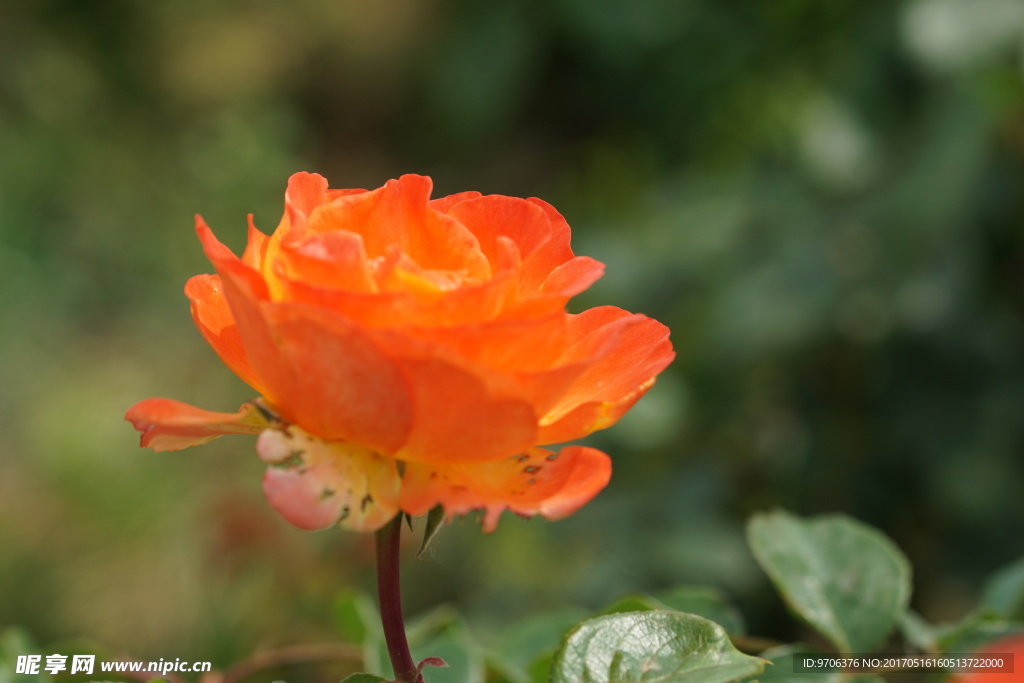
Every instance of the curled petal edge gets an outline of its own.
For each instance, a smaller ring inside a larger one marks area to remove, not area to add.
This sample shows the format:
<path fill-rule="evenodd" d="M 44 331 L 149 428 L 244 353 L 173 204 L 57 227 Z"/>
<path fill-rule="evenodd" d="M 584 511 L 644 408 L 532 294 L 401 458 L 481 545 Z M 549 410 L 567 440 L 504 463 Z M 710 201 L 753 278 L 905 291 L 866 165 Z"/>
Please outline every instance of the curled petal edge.
<path fill-rule="evenodd" d="M 424 514 L 436 505 L 442 505 L 447 519 L 477 510 L 483 510 L 483 531 L 493 532 L 503 511 L 507 510 L 524 517 L 540 515 L 550 520 L 561 519 L 573 513 L 597 495 L 611 481 L 611 460 L 605 453 L 589 447 L 569 446 L 557 453 L 539 448 L 532 448 L 521 454 L 497 462 L 433 466 L 422 463 L 407 463 L 399 503 L 403 511 L 411 515 Z"/>
<path fill-rule="evenodd" d="M 220 436 L 227 434 L 257 434 L 267 427 L 268 420 L 254 403 L 246 403 L 235 413 L 227 413 L 207 411 L 185 403 L 165 398 L 150 398 L 135 404 L 126 413 L 125 417 L 141 435 L 140 445 L 158 451 L 173 451 L 207 443 Z"/>

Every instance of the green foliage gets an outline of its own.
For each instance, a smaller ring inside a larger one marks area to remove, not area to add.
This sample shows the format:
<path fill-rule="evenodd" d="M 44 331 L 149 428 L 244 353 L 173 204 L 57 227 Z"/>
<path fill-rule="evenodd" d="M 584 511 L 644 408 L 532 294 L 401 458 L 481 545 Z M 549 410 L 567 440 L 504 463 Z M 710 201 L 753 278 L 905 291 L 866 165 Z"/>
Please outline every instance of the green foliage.
<path fill-rule="evenodd" d="M 348 591 L 339 594 L 335 600 L 334 612 L 336 625 L 343 641 L 361 646 L 363 667 L 371 671 L 385 671 L 390 665 L 378 610 L 371 598 L 364 593 L 357 591 Z"/>
<path fill-rule="evenodd" d="M 0 683 L 12 683 L 21 677 L 15 674 L 17 658 L 24 655 L 40 654 L 42 650 L 29 633 L 22 628 L 12 627 L 0 632 Z M 38 683 L 49 683 L 54 678 L 42 671 L 37 678 Z"/>
<path fill-rule="evenodd" d="M 457 623 L 446 627 L 434 637 L 418 646 L 413 646 L 413 656 L 417 662 L 429 657 L 438 657 L 445 661 L 446 667 L 429 667 L 422 671 L 426 683 L 476 683 L 484 679 L 485 663 L 484 652 L 471 636 L 463 623 Z"/>
<path fill-rule="evenodd" d="M 981 596 L 981 606 L 994 610 L 1008 618 L 1024 619 L 1024 556 L 1010 565 L 1000 570 L 986 583 Z"/>
<path fill-rule="evenodd" d="M 746 631 L 743 617 L 737 609 L 722 592 L 721 590 L 711 586 L 678 585 L 657 595 L 657 600 L 669 609 L 681 612 L 685 612 L 701 616 L 720 625 L 732 636 L 743 635 Z"/>
<path fill-rule="evenodd" d="M 552 671 L 552 683 L 603 683 L 637 681 L 651 681 L 709 683 L 725 683 L 759 673 L 764 665 L 761 660 L 741 653 L 734 648 L 723 628 L 709 621 L 694 615 L 658 610 L 610 614 L 585 621 L 570 632 L 554 659 Z"/>
<path fill-rule="evenodd" d="M 804 521 L 785 512 L 754 515 L 748 526 L 750 544 L 755 556 L 795 614 L 822 633 L 843 653 L 871 651 L 889 634 L 908 605 L 911 589 L 910 568 L 904 555 L 882 534 L 845 516 L 831 515 Z"/>
<path fill-rule="evenodd" d="M 796 673 L 795 655 L 819 652 L 812 646 L 796 643 L 769 646 L 769 638 L 745 636 L 744 618 L 718 588 L 683 584 L 661 591 L 655 596 L 631 592 L 590 613 L 576 607 L 552 610 L 506 625 L 496 638 L 481 637 L 454 608 L 443 604 L 410 620 L 406 633 L 415 659 L 422 663 L 425 683 L 716 683 L 769 681 L 775 683 L 881 683 L 880 672 L 855 673 L 826 669 Z M 802 518 L 782 511 L 753 515 L 749 527 L 750 548 L 793 613 L 833 643 L 838 653 L 871 654 L 898 625 L 905 652 L 968 653 L 1001 636 L 1024 631 L 1024 621 L 996 610 L 993 595 L 1015 606 L 1016 564 L 998 573 L 986 586 L 978 607 L 954 623 L 935 625 L 907 607 L 911 577 L 904 555 L 879 531 L 841 515 Z M 334 604 L 335 621 L 343 640 L 361 646 L 363 673 L 351 675 L 343 683 L 384 682 L 390 667 L 376 608 L 368 595 L 353 591 L 340 594 Z M 0 635 L 0 683 L 20 654 L 83 651 L 68 643 L 38 646 L 24 630 L 10 629 Z"/>

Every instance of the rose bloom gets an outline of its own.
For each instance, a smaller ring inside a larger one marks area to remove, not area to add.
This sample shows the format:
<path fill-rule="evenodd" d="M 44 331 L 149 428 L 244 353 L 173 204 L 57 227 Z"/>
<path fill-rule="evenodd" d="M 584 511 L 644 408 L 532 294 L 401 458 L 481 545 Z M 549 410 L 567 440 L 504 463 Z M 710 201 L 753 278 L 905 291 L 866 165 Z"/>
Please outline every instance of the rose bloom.
<path fill-rule="evenodd" d="M 431 179 L 408 174 L 376 190 L 331 190 L 320 175 L 298 172 L 288 182 L 283 219 L 270 237 L 249 221 L 248 243 L 240 258 L 221 244 L 199 216 L 195 230 L 217 274 L 192 276 L 185 287 L 195 324 L 225 364 L 261 396 L 232 413 L 211 412 L 165 398 L 144 399 L 125 415 L 141 433 L 141 445 L 163 452 L 205 443 L 223 434 L 258 434 L 257 453 L 268 465 L 262 484 L 269 501 L 289 522 L 308 530 L 338 524 L 351 530 L 375 531 L 401 511 L 418 516 L 441 504 L 448 518 L 482 509 L 485 531 L 493 530 L 503 510 L 555 519 L 576 511 L 607 484 L 612 469 L 607 455 L 591 447 L 567 446 L 555 453 L 537 446 L 573 441 L 614 423 L 647 391 L 674 356 L 666 327 L 653 319 L 608 306 L 568 315 L 565 303 L 602 276 L 603 264 L 571 252 L 569 226 L 555 209 L 543 201 L 467 192 L 430 200 Z"/>

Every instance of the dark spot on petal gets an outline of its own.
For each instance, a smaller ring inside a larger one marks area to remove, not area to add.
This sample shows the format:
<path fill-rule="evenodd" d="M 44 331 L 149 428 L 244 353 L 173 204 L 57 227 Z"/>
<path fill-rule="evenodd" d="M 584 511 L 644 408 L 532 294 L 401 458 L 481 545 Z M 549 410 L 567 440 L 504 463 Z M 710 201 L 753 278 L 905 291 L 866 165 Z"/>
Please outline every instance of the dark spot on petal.
<path fill-rule="evenodd" d="M 428 477 L 432 480 L 436 480 L 438 476 L 438 472 L 434 471 L 430 473 L 430 477 Z"/>
<path fill-rule="evenodd" d="M 336 490 L 329 488 L 324 488 L 320 494 L 320 499 L 325 500 L 330 498 L 336 495 Z"/>
<path fill-rule="evenodd" d="M 560 455 L 557 453 L 552 453 L 548 455 L 546 459 L 549 461 L 553 461 L 557 459 Z"/>
<path fill-rule="evenodd" d="M 527 483 L 530 485 L 536 484 L 537 480 L 536 478 L 530 478 Z"/>
<path fill-rule="evenodd" d="M 368 505 L 372 504 L 374 500 L 373 496 L 370 494 L 366 494 L 363 498 L 361 502 L 361 511 L 365 511 Z"/>
<path fill-rule="evenodd" d="M 339 522 L 345 520 L 350 514 L 350 508 L 348 505 L 344 505 L 341 510 L 339 518 Z"/>
<path fill-rule="evenodd" d="M 516 460 L 518 461 L 516 462 L 525 462 L 529 460 L 530 456 L 527 454 L 523 454 L 518 456 L 517 456 Z"/>
<path fill-rule="evenodd" d="M 531 474 L 538 472 L 540 469 L 540 467 L 534 466 L 526 466 L 523 471 L 526 473 Z"/>

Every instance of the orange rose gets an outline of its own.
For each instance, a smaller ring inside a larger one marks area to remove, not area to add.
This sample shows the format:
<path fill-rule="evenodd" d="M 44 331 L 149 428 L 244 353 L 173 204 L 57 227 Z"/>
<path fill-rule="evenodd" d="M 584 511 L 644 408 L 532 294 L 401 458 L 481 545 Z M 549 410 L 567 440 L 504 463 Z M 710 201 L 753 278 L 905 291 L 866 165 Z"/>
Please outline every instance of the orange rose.
<path fill-rule="evenodd" d="M 664 324 L 614 307 L 598 307 L 573 316 L 565 311 L 566 301 L 592 284 L 604 272 L 602 263 L 572 253 L 569 228 L 561 215 L 545 202 L 467 192 L 430 201 L 431 179 L 408 174 L 376 190 L 330 190 L 320 175 L 297 173 L 288 182 L 283 220 L 269 238 L 250 224 L 247 246 L 240 259 L 222 244 L 198 216 L 195 230 L 218 275 L 194 275 L 185 287 L 196 326 L 227 366 L 262 396 L 234 413 L 214 413 L 167 399 L 148 399 L 133 406 L 125 416 L 142 434 L 141 444 L 162 452 L 200 444 L 224 434 L 259 434 L 257 453 L 269 464 L 262 484 L 269 501 L 288 521 L 308 530 L 336 523 L 353 530 L 375 531 L 401 511 L 417 516 L 440 504 L 449 518 L 482 508 L 485 530 L 493 530 L 503 509 L 555 519 L 571 514 L 604 487 L 610 478 L 610 458 L 595 449 L 571 445 L 554 454 L 536 446 L 574 440 L 614 423 L 647 391 L 674 356 Z"/>

